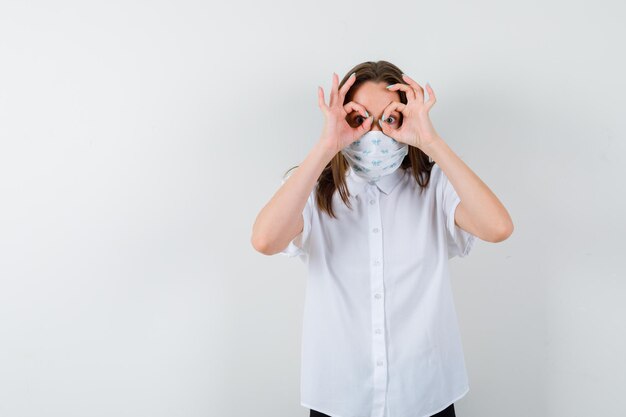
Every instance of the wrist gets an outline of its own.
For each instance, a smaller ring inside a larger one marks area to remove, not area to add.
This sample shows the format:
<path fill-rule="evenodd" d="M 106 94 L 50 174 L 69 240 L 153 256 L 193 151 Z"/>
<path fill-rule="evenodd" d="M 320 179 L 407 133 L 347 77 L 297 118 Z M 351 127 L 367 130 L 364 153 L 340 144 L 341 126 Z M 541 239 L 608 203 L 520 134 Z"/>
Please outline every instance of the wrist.
<path fill-rule="evenodd" d="M 420 149 L 433 160 L 438 160 L 438 155 L 443 151 L 447 145 L 441 137 L 437 136 L 426 145 L 425 145 Z"/>
<path fill-rule="evenodd" d="M 337 152 L 330 144 L 334 142 L 324 137 L 320 137 L 320 138 L 314 147 L 315 151 L 326 161 L 326 163 L 330 162 Z"/>

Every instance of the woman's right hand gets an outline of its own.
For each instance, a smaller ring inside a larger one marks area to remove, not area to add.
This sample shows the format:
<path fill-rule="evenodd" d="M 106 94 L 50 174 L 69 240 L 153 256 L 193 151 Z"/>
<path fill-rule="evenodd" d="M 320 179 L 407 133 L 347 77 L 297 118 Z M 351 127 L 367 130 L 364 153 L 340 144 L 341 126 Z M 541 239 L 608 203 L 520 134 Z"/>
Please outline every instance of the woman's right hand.
<path fill-rule="evenodd" d="M 358 139 L 369 130 L 373 121 L 373 116 L 369 115 L 363 106 L 352 101 L 344 105 L 345 96 L 350 88 L 354 83 L 356 79 L 355 75 L 350 76 L 339 91 L 338 86 L 339 82 L 337 74 L 333 73 L 333 82 L 330 95 L 330 104 L 326 106 L 323 88 L 318 86 L 318 104 L 324 115 L 325 119 L 322 135 L 320 139 L 324 147 L 328 149 L 334 155 L 347 146 Z M 353 123 L 353 127 L 348 121 L 347 116 L 354 111 L 358 112 L 365 120 L 361 124 Z"/>

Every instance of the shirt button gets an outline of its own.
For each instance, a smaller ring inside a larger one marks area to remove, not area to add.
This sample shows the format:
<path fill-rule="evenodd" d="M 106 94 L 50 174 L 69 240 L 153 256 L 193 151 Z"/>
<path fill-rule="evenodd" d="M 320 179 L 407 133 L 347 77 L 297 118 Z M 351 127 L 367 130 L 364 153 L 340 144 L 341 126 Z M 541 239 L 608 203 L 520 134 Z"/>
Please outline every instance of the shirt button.
<path fill-rule="evenodd" d="M 375 332 L 377 334 L 381 334 L 381 329 L 376 329 Z"/>
<path fill-rule="evenodd" d="M 380 263 L 380 261 L 379 260 L 375 260 L 374 263 L 374 265 L 379 265 Z"/>
<path fill-rule="evenodd" d="M 381 298 L 381 294 L 380 293 L 376 293 L 375 296 L 376 299 L 380 299 Z"/>
<path fill-rule="evenodd" d="M 377 365 L 380 366 L 384 365 L 383 364 L 383 362 L 384 361 L 381 360 L 377 361 Z"/>
<path fill-rule="evenodd" d="M 371 200 L 368 202 L 372 205 L 375 204 L 375 200 Z"/>
<path fill-rule="evenodd" d="M 378 233 L 379 231 L 379 229 L 378 228 L 374 228 L 373 231 L 374 233 Z"/>

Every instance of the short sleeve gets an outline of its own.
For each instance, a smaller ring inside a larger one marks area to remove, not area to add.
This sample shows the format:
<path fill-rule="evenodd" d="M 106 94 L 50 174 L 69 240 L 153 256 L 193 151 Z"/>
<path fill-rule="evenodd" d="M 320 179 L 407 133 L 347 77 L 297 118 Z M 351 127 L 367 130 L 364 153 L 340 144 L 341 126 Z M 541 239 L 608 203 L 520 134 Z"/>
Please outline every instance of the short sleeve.
<path fill-rule="evenodd" d="M 291 257 L 299 256 L 303 262 L 308 255 L 308 243 L 310 234 L 313 206 L 315 195 L 315 187 L 314 190 L 310 193 L 302 213 L 304 222 L 303 229 L 292 241 L 290 241 L 286 248 L 277 253 Z M 286 180 L 283 180 L 282 183 L 283 185 Z"/>
<path fill-rule="evenodd" d="M 436 165 L 435 165 L 440 172 L 438 187 L 444 213 L 444 217 L 446 225 L 446 236 L 448 251 L 448 260 L 456 256 L 463 257 L 467 256 L 471 250 L 477 237 L 456 225 L 454 217 L 456 209 L 461 201 L 459 196 L 444 172 Z"/>

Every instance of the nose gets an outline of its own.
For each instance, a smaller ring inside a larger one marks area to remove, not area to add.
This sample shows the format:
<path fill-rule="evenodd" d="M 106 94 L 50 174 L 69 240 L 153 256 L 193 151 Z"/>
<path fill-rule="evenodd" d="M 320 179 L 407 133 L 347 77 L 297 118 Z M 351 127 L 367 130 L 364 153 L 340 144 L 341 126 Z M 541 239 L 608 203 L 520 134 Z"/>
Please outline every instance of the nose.
<path fill-rule="evenodd" d="M 382 130 L 379 124 L 380 119 L 374 119 L 371 126 L 371 130 L 375 130 L 382 131 Z"/>

